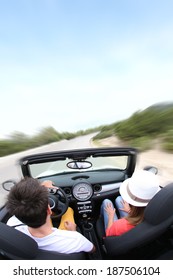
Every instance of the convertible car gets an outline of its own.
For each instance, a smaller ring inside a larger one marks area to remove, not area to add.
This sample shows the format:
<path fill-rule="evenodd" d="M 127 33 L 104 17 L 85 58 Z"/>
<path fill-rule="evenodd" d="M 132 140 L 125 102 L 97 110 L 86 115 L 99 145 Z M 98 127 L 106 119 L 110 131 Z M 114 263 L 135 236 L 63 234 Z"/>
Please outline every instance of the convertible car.
<path fill-rule="evenodd" d="M 120 148 L 110 147 L 102 148 L 94 148 L 67 150 L 36 154 L 23 157 L 19 160 L 19 164 L 22 171 L 23 177 L 27 176 L 35 178 L 41 181 L 50 180 L 59 188 L 49 189 L 49 202 L 54 214 L 52 218 L 54 226 L 58 226 L 61 217 L 70 205 L 74 210 L 75 220 L 79 231 L 95 244 L 96 252 L 92 254 L 80 253 L 68 254 L 46 251 L 39 249 L 36 242 L 30 237 L 7 225 L 7 221 L 10 217 L 5 205 L 0 210 L 0 258 L 5 259 L 92 259 L 96 260 L 109 259 L 173 259 L 173 185 L 172 183 L 162 188 L 147 205 L 144 216 L 144 221 L 128 232 L 120 236 L 105 237 L 103 222 L 100 216 L 100 207 L 103 200 L 107 197 L 113 201 L 119 194 L 119 188 L 121 183 L 132 175 L 135 170 L 138 152 L 135 148 L 126 147 Z M 3 188 L 8 191 L 13 187 L 16 182 L 10 180 L 3 183 Z M 149 172 L 157 172 L 156 168 L 148 165 L 145 169 Z"/>

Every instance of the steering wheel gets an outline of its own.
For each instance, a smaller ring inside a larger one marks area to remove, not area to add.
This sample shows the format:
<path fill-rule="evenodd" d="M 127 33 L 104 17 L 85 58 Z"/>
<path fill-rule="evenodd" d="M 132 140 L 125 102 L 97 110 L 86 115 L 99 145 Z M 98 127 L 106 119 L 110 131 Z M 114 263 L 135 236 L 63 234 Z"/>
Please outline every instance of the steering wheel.
<path fill-rule="evenodd" d="M 62 189 L 58 187 L 57 189 L 53 189 L 52 194 L 50 189 L 49 198 L 49 204 L 51 209 L 53 213 L 51 216 L 52 219 L 56 219 L 61 218 L 61 217 L 66 211 L 68 207 L 69 203 L 69 202 L 68 198 L 66 194 Z"/>

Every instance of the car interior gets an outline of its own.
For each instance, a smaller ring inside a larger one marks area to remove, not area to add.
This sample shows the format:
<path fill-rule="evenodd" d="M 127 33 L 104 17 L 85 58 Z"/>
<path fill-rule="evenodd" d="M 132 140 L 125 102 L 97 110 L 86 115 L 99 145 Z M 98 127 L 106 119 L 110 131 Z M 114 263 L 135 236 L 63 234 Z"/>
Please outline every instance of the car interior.
<path fill-rule="evenodd" d="M 58 227 L 61 217 L 65 212 L 69 206 L 73 208 L 75 221 L 77 225 L 77 229 L 96 246 L 96 250 L 93 254 L 83 253 L 63 254 L 39 249 L 36 242 L 28 236 L 5 224 L 10 216 L 5 206 L 0 211 L 0 259 L 87 259 L 91 260 L 112 259 L 173 259 L 173 183 L 164 187 L 156 194 L 146 207 L 143 222 L 138 225 L 126 233 L 120 236 L 105 237 L 103 221 L 100 215 L 100 209 L 102 201 L 108 197 L 113 203 L 115 199 L 119 194 L 119 188 L 121 183 L 132 175 L 136 167 L 137 150 L 130 148 L 95 148 L 72 151 L 62 151 L 58 153 L 53 153 L 41 154 L 25 157 L 20 160 L 20 165 L 24 176 L 31 176 L 38 179 L 42 182 L 46 180 L 51 180 L 58 189 L 49 189 L 49 203 L 53 211 L 52 220 L 54 226 Z M 8 180 L 4 186 L 7 191 L 10 182 Z M 150 168 L 146 166 L 146 170 L 150 172 Z M 58 166 L 56 171 L 55 169 L 58 161 Z M 65 165 L 68 169 L 64 170 Z M 59 165 L 62 160 L 63 164 Z M 106 162 L 106 165 L 102 164 Z M 151 172 L 153 172 L 152 166 Z"/>

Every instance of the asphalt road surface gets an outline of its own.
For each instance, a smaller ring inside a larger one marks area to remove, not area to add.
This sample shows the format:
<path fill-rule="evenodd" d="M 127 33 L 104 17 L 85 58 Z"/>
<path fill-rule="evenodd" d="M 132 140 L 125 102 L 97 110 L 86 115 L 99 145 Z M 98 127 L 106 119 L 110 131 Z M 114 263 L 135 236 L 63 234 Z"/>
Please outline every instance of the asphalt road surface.
<path fill-rule="evenodd" d="M 0 207 L 4 204 L 6 197 L 8 193 L 2 187 L 2 182 L 3 182 L 10 179 L 17 181 L 21 179 L 22 175 L 21 171 L 17 163 L 19 158 L 20 158 L 26 155 L 40 153 L 45 152 L 49 152 L 59 150 L 67 150 L 72 149 L 87 148 L 92 146 L 91 141 L 92 137 L 97 133 L 95 133 L 84 136 L 80 136 L 71 140 L 63 140 L 58 142 L 52 143 L 48 145 L 26 151 L 0 158 Z"/>

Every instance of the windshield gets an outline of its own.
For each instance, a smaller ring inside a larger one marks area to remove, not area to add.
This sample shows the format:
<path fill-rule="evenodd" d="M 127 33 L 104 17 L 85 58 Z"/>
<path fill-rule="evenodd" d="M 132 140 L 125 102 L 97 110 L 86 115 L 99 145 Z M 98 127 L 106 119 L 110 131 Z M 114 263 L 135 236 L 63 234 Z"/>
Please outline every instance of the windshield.
<path fill-rule="evenodd" d="M 30 173 L 32 177 L 37 178 L 39 177 L 51 175 L 63 173 L 77 172 L 86 171 L 84 172 L 91 171 L 92 171 L 104 169 L 117 169 L 122 170 L 126 169 L 128 161 L 128 156 L 117 156 L 91 157 L 87 158 L 87 161 L 77 161 L 76 160 L 77 164 L 75 164 L 75 169 L 71 168 L 71 164 L 69 165 L 72 161 L 70 159 L 47 162 L 34 164 L 30 164 L 29 167 Z M 91 162 L 90 166 L 89 168 L 88 162 Z M 76 168 L 76 167 L 78 163 L 79 168 L 80 169 Z M 85 166 L 86 162 L 87 164 L 86 169 Z M 83 164 L 83 168 L 82 169 L 81 164 Z M 74 164 L 75 162 L 76 161 L 73 161 Z"/>

